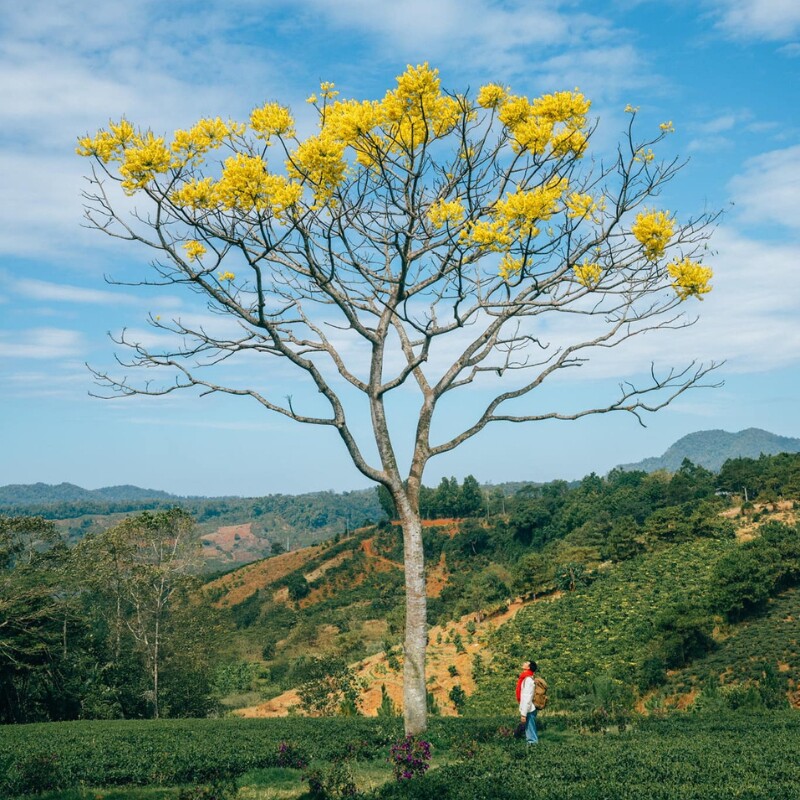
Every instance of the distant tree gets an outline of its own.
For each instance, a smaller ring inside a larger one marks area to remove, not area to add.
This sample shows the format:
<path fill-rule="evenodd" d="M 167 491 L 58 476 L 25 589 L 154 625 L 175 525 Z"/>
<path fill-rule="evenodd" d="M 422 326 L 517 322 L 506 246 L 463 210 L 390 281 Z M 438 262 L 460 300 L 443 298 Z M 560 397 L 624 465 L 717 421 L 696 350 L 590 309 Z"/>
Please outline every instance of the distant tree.
<path fill-rule="evenodd" d="M 303 575 L 294 573 L 288 577 L 287 584 L 289 598 L 296 602 L 307 596 L 310 592 L 310 587 L 307 580 Z"/>
<path fill-rule="evenodd" d="M 633 517 L 628 516 L 616 520 L 600 548 L 601 558 L 616 561 L 622 561 L 635 557 L 645 548 L 639 541 L 639 527 Z"/>
<path fill-rule="evenodd" d="M 308 670 L 309 678 L 299 686 L 298 693 L 302 708 L 312 716 L 351 715 L 359 709 L 362 685 L 354 671 L 341 659 L 330 659 L 318 658 L 313 660 Z"/>
<path fill-rule="evenodd" d="M 555 576 L 556 584 L 559 588 L 565 591 L 574 591 L 578 587 L 586 584 L 586 569 L 585 565 L 579 562 L 570 561 L 557 567 Z"/>
<path fill-rule="evenodd" d="M 62 608 L 56 593 L 59 562 L 59 538 L 53 523 L 37 518 L 0 516 L 0 722 L 23 722 L 35 720 L 38 712 L 36 696 L 52 691 L 52 672 L 62 646 Z"/>
<path fill-rule="evenodd" d="M 446 518 L 458 516 L 460 503 L 460 490 L 457 479 L 454 477 L 448 478 L 443 476 L 436 490 L 433 502 L 435 512 L 434 516 L 440 518 Z"/>
<path fill-rule="evenodd" d="M 464 517 L 475 517 L 483 514 L 485 509 L 485 501 L 483 492 L 477 480 L 471 474 L 465 477 L 460 490 L 459 507 L 459 516 Z"/>
<path fill-rule="evenodd" d="M 588 118 L 590 103 L 578 92 L 559 92 L 528 100 L 495 83 L 481 87 L 476 96 L 442 92 L 438 72 L 425 65 L 408 68 L 380 101 L 340 101 L 328 82 L 312 100 L 320 129 L 301 141 L 289 109 L 272 102 L 253 110 L 248 124 L 207 118 L 167 140 L 124 119 L 79 140 L 78 153 L 93 159 L 86 222 L 105 234 L 145 245 L 155 253 L 155 283 L 184 287 L 203 296 L 220 317 L 220 326 L 196 326 L 187 318 L 151 316 L 151 325 L 176 339 L 162 350 L 126 332 L 118 341 L 132 350 L 131 366 L 159 367 L 166 380 L 137 386 L 126 377 L 95 373 L 112 394 L 164 394 L 188 388 L 247 397 L 287 419 L 336 431 L 358 470 L 392 494 L 405 537 L 406 619 L 404 711 L 408 733 L 425 729 L 426 590 L 419 503 L 424 470 L 431 459 L 453 450 L 494 423 L 571 419 L 617 411 L 637 415 L 658 410 L 703 380 L 714 365 L 650 370 L 641 383 L 624 382 L 610 398 L 555 409 L 523 404 L 528 396 L 561 371 L 579 369 L 590 357 L 655 330 L 670 331 L 691 324 L 680 303 L 708 292 L 711 270 L 700 263 L 711 216 L 681 222 L 650 204 L 681 167 L 677 161 L 659 162 L 652 149 L 673 129 L 670 122 L 640 141 L 631 124 L 614 157 L 586 159 L 593 127 Z M 254 356 L 290 363 L 299 381 L 293 393 L 281 397 L 259 379 L 237 383 L 228 364 Z M 408 418 L 408 404 L 390 402 L 411 383 L 417 390 L 416 424 L 407 443 L 397 438 Z M 361 439 L 363 409 L 369 409 L 370 436 Z M 460 397 L 463 413 L 451 414 Z M 404 467 L 398 453 L 410 454 Z M 228 158 L 212 157 L 221 148 Z"/>
<path fill-rule="evenodd" d="M 682 667 L 692 660 L 705 654 L 714 644 L 711 636 L 713 623 L 707 612 L 698 606 L 687 603 L 679 603 L 660 612 L 653 621 L 658 643 L 658 651 L 667 667 L 674 668 Z"/>
<path fill-rule="evenodd" d="M 185 511 L 176 508 L 169 511 L 145 512 L 130 517 L 98 537 L 91 550 L 97 557 L 95 564 L 94 583 L 97 588 L 106 586 L 110 592 L 113 605 L 116 648 L 120 647 L 123 626 L 132 637 L 146 662 L 150 685 L 149 692 L 153 718 L 160 717 L 160 679 L 165 643 L 169 633 L 168 618 L 176 599 L 197 573 L 202 562 L 201 545 L 195 532 L 193 519 Z"/>

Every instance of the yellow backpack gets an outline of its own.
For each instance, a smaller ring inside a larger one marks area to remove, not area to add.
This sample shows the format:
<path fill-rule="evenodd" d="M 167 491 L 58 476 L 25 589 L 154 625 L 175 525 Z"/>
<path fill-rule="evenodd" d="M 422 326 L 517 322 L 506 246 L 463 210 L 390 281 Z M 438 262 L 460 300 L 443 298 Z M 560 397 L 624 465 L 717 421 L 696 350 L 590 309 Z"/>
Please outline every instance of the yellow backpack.
<path fill-rule="evenodd" d="M 534 685 L 533 704 L 536 710 L 541 710 L 545 708 L 547 704 L 547 692 L 548 686 L 546 681 L 537 674 L 534 679 Z"/>

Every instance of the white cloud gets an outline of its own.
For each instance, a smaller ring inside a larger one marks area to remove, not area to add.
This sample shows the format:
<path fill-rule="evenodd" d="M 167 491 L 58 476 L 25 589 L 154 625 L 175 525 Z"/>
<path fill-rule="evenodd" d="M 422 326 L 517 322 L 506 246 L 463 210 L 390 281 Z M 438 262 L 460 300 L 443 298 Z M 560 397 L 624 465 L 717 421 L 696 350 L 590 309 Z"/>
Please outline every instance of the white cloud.
<path fill-rule="evenodd" d="M 42 327 L 13 332 L 7 331 L 0 332 L 0 357 L 34 359 L 51 359 L 72 357 L 80 354 L 84 346 L 84 339 L 82 334 L 76 331 L 57 328 L 48 328 Z"/>
<path fill-rule="evenodd" d="M 729 184 L 736 207 L 736 213 L 747 226 L 756 223 L 779 224 L 796 231 L 800 230 L 800 161 L 800 145 L 758 155 L 745 163 L 743 173 L 732 179 Z"/>
<path fill-rule="evenodd" d="M 60 284 L 34 279 L 19 279 L 14 282 L 13 287 L 15 292 L 31 299 L 72 303 L 100 304 L 105 305 L 128 305 L 139 302 L 136 298 L 119 293 Z"/>
<path fill-rule="evenodd" d="M 748 39 L 762 39 L 776 41 L 791 39 L 800 33 L 800 4 L 795 0 L 712 0 L 717 15 L 719 28 L 735 38 Z"/>

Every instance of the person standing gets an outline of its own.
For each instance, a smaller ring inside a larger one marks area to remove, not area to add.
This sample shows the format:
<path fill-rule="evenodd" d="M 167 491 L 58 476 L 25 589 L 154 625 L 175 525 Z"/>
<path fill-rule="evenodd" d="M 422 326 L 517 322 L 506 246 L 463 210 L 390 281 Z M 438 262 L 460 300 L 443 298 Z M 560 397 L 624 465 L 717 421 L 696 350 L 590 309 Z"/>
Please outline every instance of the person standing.
<path fill-rule="evenodd" d="M 517 686 L 517 695 L 519 702 L 519 709 L 521 721 L 525 726 L 525 736 L 527 745 L 538 744 L 538 737 L 536 721 L 537 710 L 533 701 L 535 688 L 537 665 L 535 661 L 531 660 L 524 665 L 525 667 L 519 678 Z"/>

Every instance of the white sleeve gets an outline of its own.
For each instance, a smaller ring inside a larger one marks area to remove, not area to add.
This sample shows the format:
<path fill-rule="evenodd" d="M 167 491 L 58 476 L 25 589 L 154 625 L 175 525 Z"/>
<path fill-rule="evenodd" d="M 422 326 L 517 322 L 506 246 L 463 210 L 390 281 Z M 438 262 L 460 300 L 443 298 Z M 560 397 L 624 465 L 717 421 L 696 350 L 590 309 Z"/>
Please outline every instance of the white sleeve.
<path fill-rule="evenodd" d="M 532 703 L 534 692 L 534 679 L 531 677 L 526 677 L 523 682 L 521 689 L 521 694 L 519 708 L 520 716 L 526 716 L 532 709 Z"/>

